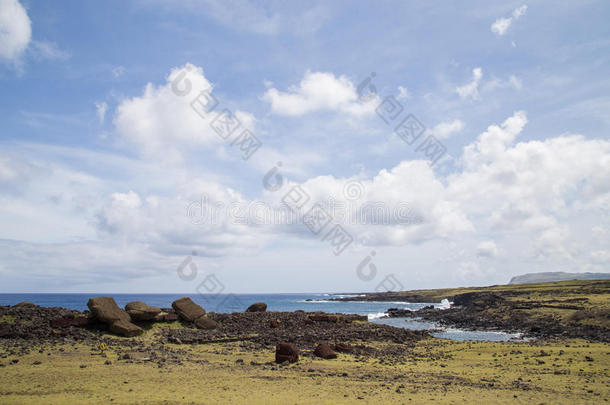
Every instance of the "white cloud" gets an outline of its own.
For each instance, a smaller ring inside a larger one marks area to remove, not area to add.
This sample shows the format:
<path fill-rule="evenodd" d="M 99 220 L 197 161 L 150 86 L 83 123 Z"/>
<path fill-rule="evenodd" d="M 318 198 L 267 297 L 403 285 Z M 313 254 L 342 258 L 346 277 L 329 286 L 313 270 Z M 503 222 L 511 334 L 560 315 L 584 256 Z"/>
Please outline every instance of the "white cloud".
<path fill-rule="evenodd" d="M 106 102 L 95 102 L 96 112 L 100 123 L 104 123 L 107 110 L 108 106 Z"/>
<path fill-rule="evenodd" d="M 527 5 L 523 5 L 516 9 L 512 13 L 512 17 L 502 18 L 498 18 L 491 26 L 491 31 L 497 35 L 501 36 L 505 35 L 514 20 L 516 20 L 523 16 L 527 10 Z"/>
<path fill-rule="evenodd" d="M 402 86 L 398 86 L 398 89 L 399 93 L 397 97 L 397 99 L 402 100 L 406 100 L 411 98 L 412 96 L 408 90 L 408 89 Z"/>
<path fill-rule="evenodd" d="M 21 57 L 31 41 L 31 22 L 24 7 L 16 0 L 0 0 L 0 60 L 10 63 L 14 65 L 19 65 Z"/>
<path fill-rule="evenodd" d="M 31 43 L 31 51 L 34 57 L 38 59 L 47 60 L 65 60 L 71 57 L 70 53 L 59 48 L 57 44 L 53 42 L 45 41 L 41 41 L 33 40 Z"/>
<path fill-rule="evenodd" d="M 465 85 L 460 87 L 456 87 L 456 91 L 462 99 L 467 99 L 476 100 L 480 99 L 478 87 L 483 75 L 482 69 L 479 67 L 473 69 L 472 74 L 472 81 Z"/>
<path fill-rule="evenodd" d="M 487 240 L 489 241 L 484 241 L 478 244 L 477 247 L 477 256 L 484 257 L 495 258 L 498 254 L 498 250 L 497 246 L 495 242 L 491 240 Z"/>
<path fill-rule="evenodd" d="M 125 99 L 117 107 L 114 123 L 120 139 L 127 141 L 145 155 L 153 155 L 168 160 L 180 160 L 184 151 L 197 147 L 220 147 L 222 139 L 215 132 L 210 123 L 226 106 L 223 100 L 218 100 L 213 93 L 213 86 L 204 75 L 203 69 L 188 63 L 183 66 L 173 69 L 167 78 L 166 84 L 158 86 L 148 82 L 141 96 Z M 204 103 L 209 95 L 214 97 L 218 103 L 213 112 L 201 115 L 190 104 L 196 99 Z M 254 116 L 246 112 L 235 110 L 234 114 L 241 123 L 240 129 L 247 128 L 252 130 L 255 122 Z M 188 87 L 188 94 L 180 95 L 171 88 L 174 81 L 178 93 Z"/>
<path fill-rule="evenodd" d="M 501 36 L 505 34 L 510 26 L 512 22 L 512 18 L 498 18 L 491 26 L 491 31 Z"/>
<path fill-rule="evenodd" d="M 116 66 L 111 69 L 111 72 L 114 78 L 118 78 L 124 74 L 125 74 L 126 70 L 126 68 L 122 66 Z"/>
<path fill-rule="evenodd" d="M 298 86 L 291 86 L 285 93 L 274 88 L 267 89 L 262 99 L 270 103 L 273 112 L 280 115 L 293 116 L 299 116 L 320 111 L 331 111 L 340 112 L 355 116 L 360 116 L 372 113 L 377 104 L 374 99 L 364 103 L 359 101 L 359 97 L 355 86 L 346 76 L 335 77 L 333 73 L 307 71 Z"/>
<path fill-rule="evenodd" d="M 440 139 L 445 139 L 449 138 L 453 134 L 462 131 L 465 125 L 463 121 L 457 119 L 452 121 L 442 122 L 438 124 L 432 128 L 428 130 L 428 133 L 435 136 Z"/>

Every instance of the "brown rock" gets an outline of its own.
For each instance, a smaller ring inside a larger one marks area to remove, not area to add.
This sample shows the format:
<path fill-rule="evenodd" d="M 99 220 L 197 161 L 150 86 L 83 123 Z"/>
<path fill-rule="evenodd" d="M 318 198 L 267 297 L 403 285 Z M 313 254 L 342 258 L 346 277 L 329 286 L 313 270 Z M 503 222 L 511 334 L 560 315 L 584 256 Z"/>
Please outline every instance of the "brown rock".
<path fill-rule="evenodd" d="M 333 359 L 337 358 L 337 354 L 333 351 L 329 345 L 325 343 L 321 343 L 315 348 L 314 353 L 317 357 L 320 357 L 324 359 Z"/>
<path fill-rule="evenodd" d="M 161 314 L 161 309 L 157 307 L 151 306 L 139 301 L 134 301 L 136 302 L 131 302 L 126 305 L 125 309 L 130 316 L 132 320 L 139 321 L 146 321 L 153 320 L 160 312 Z"/>
<path fill-rule="evenodd" d="M 293 363 L 297 362 L 299 357 L 299 352 L 296 346 L 291 343 L 283 342 L 276 345 L 276 350 L 275 359 L 276 363 L 282 363 L 286 361 Z"/>
<path fill-rule="evenodd" d="M 278 320 L 271 320 L 269 323 L 269 327 L 272 328 L 278 328 L 280 325 L 280 321 Z"/>
<path fill-rule="evenodd" d="M 261 302 L 257 302 L 249 306 L 246 310 L 246 312 L 265 312 L 267 308 L 267 306 L 265 303 Z"/>
<path fill-rule="evenodd" d="M 201 329 L 208 330 L 214 329 L 218 327 L 218 323 L 215 321 L 211 319 L 206 316 L 202 316 L 194 321 L 195 325 L 199 328 Z"/>
<path fill-rule="evenodd" d="M 200 306 L 195 303 L 188 297 L 183 297 L 173 302 L 172 306 L 180 318 L 181 318 L 189 322 L 192 322 L 206 314 L 206 311 Z"/>
<path fill-rule="evenodd" d="M 178 315 L 174 313 L 173 313 L 162 312 L 155 316 L 156 317 L 152 320 L 155 322 L 173 322 L 178 320 Z"/>
<path fill-rule="evenodd" d="M 143 333 L 143 330 L 139 327 L 135 325 L 128 321 L 118 320 L 110 325 L 110 331 L 116 334 L 121 335 L 126 337 L 130 337 L 137 336 Z"/>
<path fill-rule="evenodd" d="M 130 322 L 131 318 L 127 312 L 118 307 L 115 301 L 112 297 L 97 297 L 89 299 L 87 305 L 96 318 L 103 322 L 111 325 L 115 322 L 120 320 Z"/>

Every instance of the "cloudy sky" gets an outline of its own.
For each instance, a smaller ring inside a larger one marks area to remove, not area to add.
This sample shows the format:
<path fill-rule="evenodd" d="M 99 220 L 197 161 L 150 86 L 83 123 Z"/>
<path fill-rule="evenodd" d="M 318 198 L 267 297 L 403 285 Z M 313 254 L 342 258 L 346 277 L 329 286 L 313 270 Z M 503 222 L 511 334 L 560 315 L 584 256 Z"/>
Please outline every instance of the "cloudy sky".
<path fill-rule="evenodd" d="M 0 292 L 194 292 L 210 277 L 227 292 L 320 292 L 423 288 L 504 283 L 514 275 L 543 271 L 610 271 L 610 5 L 604 1 L 506 1 L 338 2 L 156 1 L 63 2 L 0 0 Z"/>

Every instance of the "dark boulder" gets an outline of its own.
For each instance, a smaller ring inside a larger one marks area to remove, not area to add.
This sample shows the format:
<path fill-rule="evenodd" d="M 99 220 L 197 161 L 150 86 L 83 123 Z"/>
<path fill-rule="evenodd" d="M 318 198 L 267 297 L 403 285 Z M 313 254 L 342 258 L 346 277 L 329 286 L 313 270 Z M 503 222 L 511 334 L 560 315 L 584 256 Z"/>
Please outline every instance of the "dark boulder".
<path fill-rule="evenodd" d="M 120 320 L 130 322 L 131 319 L 128 313 L 120 308 L 112 297 L 97 297 L 89 299 L 87 305 L 95 317 L 104 323 L 111 324 Z"/>
<path fill-rule="evenodd" d="M 275 359 L 276 363 L 282 363 L 286 361 L 293 363 L 297 362 L 299 357 L 299 352 L 295 344 L 291 343 L 283 342 L 276 345 L 276 350 Z"/>
<path fill-rule="evenodd" d="M 333 359 L 337 358 L 337 354 L 333 351 L 329 345 L 325 343 L 321 343 L 315 348 L 314 353 L 315 356 L 325 359 Z"/>
<path fill-rule="evenodd" d="M 267 308 L 267 306 L 265 303 L 261 302 L 257 302 L 249 306 L 246 310 L 246 312 L 265 312 Z"/>
<path fill-rule="evenodd" d="M 143 333 L 143 330 L 139 327 L 135 325 L 128 321 L 118 320 L 111 324 L 109 329 L 113 333 L 127 337 L 137 336 Z"/>
<path fill-rule="evenodd" d="M 215 329 L 218 327 L 218 323 L 215 321 L 211 319 L 206 316 L 202 316 L 194 321 L 194 324 L 198 327 L 196 328 L 207 330 Z"/>
<path fill-rule="evenodd" d="M 271 320 L 269 323 L 269 327 L 272 328 L 278 328 L 280 325 L 280 321 L 278 320 Z"/>
<path fill-rule="evenodd" d="M 188 322 L 193 322 L 197 319 L 205 315 L 206 311 L 202 307 L 195 303 L 188 297 L 183 297 L 173 302 L 172 305 L 173 309 L 175 310 L 179 317 Z"/>
<path fill-rule="evenodd" d="M 138 321 L 149 321 L 154 319 L 161 311 L 161 309 L 157 307 L 151 306 L 139 301 L 135 301 L 127 304 L 125 307 L 126 312 L 130 315 L 131 319 Z"/>

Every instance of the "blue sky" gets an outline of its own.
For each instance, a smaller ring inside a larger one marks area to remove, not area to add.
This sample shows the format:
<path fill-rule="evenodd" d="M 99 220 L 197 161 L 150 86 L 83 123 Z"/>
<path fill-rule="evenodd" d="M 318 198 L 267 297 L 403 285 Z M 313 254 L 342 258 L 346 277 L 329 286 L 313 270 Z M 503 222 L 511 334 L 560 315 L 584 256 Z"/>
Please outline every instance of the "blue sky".
<path fill-rule="evenodd" d="M 605 1 L 467 2 L 225 2 L 207 1 L 57 2 L 0 0 L 0 271 L 4 292 L 87 291 L 128 292 L 195 292 L 206 276 L 214 275 L 228 292 L 373 291 L 396 279 L 404 289 L 504 283 L 513 275 L 538 271 L 609 271 L 610 155 L 609 5 Z M 287 223 L 258 215 L 255 206 L 272 216 L 287 212 L 281 200 L 295 186 L 307 191 L 309 208 L 319 201 L 329 212 L 333 203 L 332 222 L 317 235 L 300 222 Z M 209 122 L 225 107 L 263 144 L 245 161 L 237 147 L 217 136 Z M 397 124 L 410 113 L 426 128 L 420 138 L 409 145 L 393 132 Z M 216 98 L 220 107 L 203 120 L 189 105 L 201 90 Z M 337 224 L 354 240 L 336 256 L 325 234 Z M 403 109 L 397 120 L 387 125 L 377 112 L 390 95 Z M 417 147 L 425 139 L 435 139 L 447 150 L 435 163 Z M 175 270 L 194 250 L 198 275 L 187 282 Z M 277 191 L 265 187 L 262 179 L 277 163 L 283 186 Z M 372 204 L 409 218 L 375 218 L 361 214 Z M 183 71 L 194 88 L 184 97 L 171 90 Z M 362 99 L 357 87 L 372 74 L 373 95 Z M 217 220 L 192 217 L 205 208 L 218 208 Z"/>

